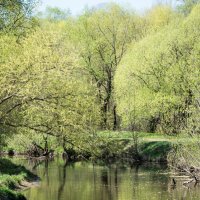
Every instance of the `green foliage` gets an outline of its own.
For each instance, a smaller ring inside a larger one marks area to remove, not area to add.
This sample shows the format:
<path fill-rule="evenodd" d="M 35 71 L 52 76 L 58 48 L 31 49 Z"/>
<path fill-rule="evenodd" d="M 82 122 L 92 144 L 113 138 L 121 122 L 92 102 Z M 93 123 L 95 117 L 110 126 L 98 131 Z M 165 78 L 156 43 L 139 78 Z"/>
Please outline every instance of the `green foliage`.
<path fill-rule="evenodd" d="M 169 152 L 172 148 L 172 144 L 170 142 L 166 141 L 154 141 L 150 142 L 146 142 L 142 144 L 141 144 L 140 148 L 139 152 L 140 150 L 141 155 L 143 155 L 143 157 L 148 157 L 148 159 L 159 158 L 166 161 L 167 156 Z"/>
<path fill-rule="evenodd" d="M 178 19 L 175 18 L 179 17 L 177 13 L 175 12 L 174 12 L 173 8 L 167 5 L 157 5 L 148 11 L 145 16 L 145 20 L 147 24 L 147 26 L 146 28 L 148 32 L 155 32 L 161 30 L 164 26 L 168 25 L 173 21 Z"/>
<path fill-rule="evenodd" d="M 26 198 L 21 194 L 17 192 L 14 192 L 6 187 L 0 187 L 0 198 L 3 200 L 25 200 Z"/>
<path fill-rule="evenodd" d="M 81 16 L 80 16 L 74 29 L 72 39 L 73 37 L 80 49 L 80 57 L 82 58 L 81 63 L 84 67 L 89 75 L 90 78 L 96 87 L 96 94 L 99 104 L 101 111 L 101 116 L 102 120 L 101 125 L 102 128 L 111 128 L 116 129 L 117 118 L 116 113 L 116 105 L 114 99 L 113 92 L 114 88 L 113 84 L 113 80 L 115 73 L 117 67 L 128 47 L 131 41 L 136 40 L 140 38 L 140 34 L 141 28 L 139 22 L 140 18 L 133 13 L 128 11 L 120 6 L 113 4 L 109 4 L 106 9 L 103 9 L 95 11 L 86 12 Z"/>
<path fill-rule="evenodd" d="M 8 153 L 9 149 L 12 149 L 18 153 L 27 153 L 27 152 L 30 148 L 32 146 L 33 142 L 37 144 L 43 148 L 45 147 L 45 142 L 44 138 L 47 137 L 48 147 L 50 149 L 52 149 L 57 151 L 60 153 L 63 151 L 59 152 L 59 146 L 60 146 L 56 138 L 52 136 L 44 134 L 38 134 L 38 132 L 24 130 L 21 130 L 20 133 L 13 135 L 6 139 L 6 144 L 8 145 L 4 147 L 3 150 Z M 26 137 L 23 136 L 26 135 Z"/>
<path fill-rule="evenodd" d="M 9 200 L 13 199 L 14 200 L 23 200 L 25 199 L 24 196 L 17 192 L 11 191 L 17 188 L 21 182 L 26 180 L 27 181 L 32 180 L 36 178 L 36 176 L 29 171 L 24 167 L 20 165 L 17 165 L 11 162 L 10 160 L 6 159 L 0 159 L 0 199 L 5 200 L 9 199 Z"/>
<path fill-rule="evenodd" d="M 3 33 L 3 34 L 8 33 L 12 33 L 18 37 L 19 39 L 21 36 L 25 36 L 35 25 L 36 21 L 33 16 L 32 13 L 37 3 L 37 0 L 0 0 L 0 33 L 4 32 Z"/>
<path fill-rule="evenodd" d="M 199 135 L 197 134 L 192 135 L 190 134 L 185 137 L 183 142 L 182 138 L 178 139 L 177 140 L 174 144 L 173 149 L 169 152 L 168 157 L 168 163 L 172 170 L 177 171 L 181 171 L 185 173 L 190 176 L 192 174 L 196 175 L 198 172 L 198 169 L 200 165 L 200 160 L 199 155 L 200 151 L 199 140 Z M 194 173 L 190 173 L 193 171 L 190 171 L 191 168 L 197 169 L 197 171 L 194 171 Z"/>
<path fill-rule="evenodd" d="M 22 179 L 20 180 L 27 179 L 35 178 L 35 175 L 28 170 L 23 166 L 19 165 L 17 165 L 13 163 L 10 160 L 6 159 L 2 159 L 1 157 L 0 162 L 0 172 L 3 176 L 5 174 L 8 175 L 12 176 L 16 174 L 16 179 L 14 180 L 19 180 L 20 178 Z M 21 177 L 19 178 L 17 178 L 17 177 Z"/>
<path fill-rule="evenodd" d="M 71 44 L 65 36 L 63 32 L 65 25 L 61 22 L 57 24 L 48 24 L 45 29 L 39 28 L 26 39 L 22 41 L 20 45 L 16 43 L 14 37 L 5 35 L 1 38 L 2 42 L 1 57 L 2 62 L 1 69 L 1 79 L 0 84 L 2 89 L 0 93 L 1 100 L 0 105 L 0 114 L 1 132 L 7 134 L 13 132 L 29 133 L 30 131 L 40 133 L 44 133 L 55 136 L 59 139 L 69 136 L 73 140 L 77 138 L 76 134 L 80 134 L 80 141 L 84 134 L 89 133 L 95 128 L 98 115 L 98 110 L 95 105 L 95 97 L 92 95 L 94 90 L 92 85 L 88 83 L 88 78 L 82 76 L 83 71 L 82 67 L 78 64 L 77 51 Z"/>
<path fill-rule="evenodd" d="M 185 15 L 191 14 L 189 13 L 192 11 L 193 7 L 199 3 L 200 3 L 200 1 L 198 0 L 178 0 L 179 5 L 178 6 L 178 10 Z"/>
<path fill-rule="evenodd" d="M 123 117 L 124 124 L 127 125 L 134 121 L 138 124 L 149 122 L 153 119 L 159 126 L 160 131 L 171 133 L 178 133 L 187 127 L 188 111 L 193 104 L 197 109 L 198 107 L 195 102 L 198 98 L 198 93 L 196 89 L 199 83 L 198 77 L 200 72 L 198 67 L 199 63 L 198 57 L 199 47 L 199 7 L 196 7 L 188 18 L 179 23 L 179 27 L 177 23 L 172 23 L 157 33 L 148 36 L 137 44 L 133 44 L 131 49 L 121 63 L 116 74 L 115 81 L 116 87 L 116 97 L 118 101 L 118 108 Z"/>

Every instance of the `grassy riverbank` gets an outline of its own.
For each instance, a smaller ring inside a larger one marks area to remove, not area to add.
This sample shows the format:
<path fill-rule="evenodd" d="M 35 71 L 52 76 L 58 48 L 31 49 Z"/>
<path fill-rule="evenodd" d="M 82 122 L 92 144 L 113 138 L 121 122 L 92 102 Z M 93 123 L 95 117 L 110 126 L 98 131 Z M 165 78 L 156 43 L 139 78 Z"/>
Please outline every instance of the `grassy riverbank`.
<path fill-rule="evenodd" d="M 196 145 L 200 139 L 197 137 L 192 137 L 187 134 L 169 135 L 158 133 L 149 133 L 141 132 L 135 133 L 127 131 L 102 131 L 97 134 L 102 137 L 105 141 L 109 141 L 109 143 L 113 144 L 109 146 L 117 146 L 113 151 L 111 147 L 112 152 L 119 157 L 123 157 L 124 152 L 126 152 L 126 155 L 129 154 L 128 158 L 134 159 L 134 151 L 136 150 L 140 157 L 141 161 L 160 162 L 168 162 L 167 158 L 168 154 L 172 149 L 176 149 L 181 147 L 189 152 L 194 155 L 194 152 L 199 152 L 198 146 Z M 135 149 L 135 145 L 136 147 L 138 149 Z M 104 146 L 106 146 L 106 142 L 105 144 Z"/>
<path fill-rule="evenodd" d="M 29 171 L 24 167 L 20 165 L 17 165 L 13 163 L 9 160 L 4 158 L 0 158 L 0 199 L 3 200 L 25 200 L 25 198 L 22 194 L 17 191 L 18 190 L 24 187 L 24 184 L 22 185 L 23 182 L 28 182 L 33 180 L 37 177 Z"/>
<path fill-rule="evenodd" d="M 116 132 L 108 131 L 104 131 L 97 134 L 103 138 L 104 138 L 104 144 L 99 146 L 100 153 L 99 151 L 99 153 L 102 158 L 106 158 L 111 159 L 109 158 L 128 159 L 133 160 L 139 162 L 167 162 L 167 156 L 172 147 L 176 142 L 177 141 L 175 136 L 167 136 L 162 134 L 156 133 L 144 133 L 142 132 L 136 133 L 124 131 Z"/>

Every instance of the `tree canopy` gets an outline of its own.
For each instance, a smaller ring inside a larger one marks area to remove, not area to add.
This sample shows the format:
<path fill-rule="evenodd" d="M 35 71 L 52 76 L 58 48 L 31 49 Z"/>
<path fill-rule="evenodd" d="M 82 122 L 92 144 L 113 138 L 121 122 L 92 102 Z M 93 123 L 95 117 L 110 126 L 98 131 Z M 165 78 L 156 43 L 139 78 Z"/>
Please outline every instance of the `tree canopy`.
<path fill-rule="evenodd" d="M 180 132 L 183 128 L 187 127 L 187 120 L 190 116 L 188 113 L 191 106 L 197 106 L 196 101 L 198 101 L 198 93 L 197 89 L 199 82 L 196 77 L 199 77 L 199 62 L 198 58 L 199 36 L 199 31 L 197 27 L 199 27 L 199 6 L 197 6 L 187 18 L 181 22 L 177 23 L 172 23 L 155 34 L 148 36 L 137 44 L 133 44 L 130 50 L 122 61 L 115 77 L 116 98 L 118 102 L 119 111 L 122 115 L 126 123 L 130 123 L 135 117 L 140 123 L 143 120 L 147 120 L 150 124 L 154 122 L 162 131 L 174 133 Z"/>
<path fill-rule="evenodd" d="M 36 22 L 33 16 L 33 12 L 37 4 L 37 0 L 0 0 L 0 31 L 6 33 L 13 33 L 18 36 L 18 37 L 23 36 L 28 32 L 29 32 L 32 27 L 35 26 Z"/>

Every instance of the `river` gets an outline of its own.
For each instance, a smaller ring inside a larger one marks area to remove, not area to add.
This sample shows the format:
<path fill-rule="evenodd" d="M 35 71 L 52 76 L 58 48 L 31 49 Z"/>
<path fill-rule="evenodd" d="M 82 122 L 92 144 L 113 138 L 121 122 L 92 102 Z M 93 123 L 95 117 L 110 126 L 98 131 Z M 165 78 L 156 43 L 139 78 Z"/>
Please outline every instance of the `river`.
<path fill-rule="evenodd" d="M 65 163 L 62 159 L 56 158 L 52 161 L 37 161 L 37 162 L 24 159 L 19 162 L 24 165 L 40 177 L 41 179 L 37 186 L 27 189 L 23 192 L 28 200 L 172 200 L 191 200 L 200 199 L 200 188 L 199 186 L 188 188 L 180 184 L 177 188 L 172 188 L 171 183 L 171 178 L 168 170 L 166 166 L 153 164 L 137 165 L 130 166 L 121 163 L 119 164 L 106 165 L 95 164 L 88 162 Z"/>

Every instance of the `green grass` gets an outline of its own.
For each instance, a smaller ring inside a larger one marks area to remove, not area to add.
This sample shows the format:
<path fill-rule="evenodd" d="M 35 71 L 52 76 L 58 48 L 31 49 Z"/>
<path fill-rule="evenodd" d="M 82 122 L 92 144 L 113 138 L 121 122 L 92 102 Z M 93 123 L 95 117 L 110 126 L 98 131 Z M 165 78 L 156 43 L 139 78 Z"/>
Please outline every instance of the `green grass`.
<path fill-rule="evenodd" d="M 32 179 L 37 177 L 29 171 L 23 166 L 14 164 L 10 160 L 2 158 L 0 158 L 0 199 L 3 200 L 24 200 L 25 198 L 19 193 L 14 190 L 17 189 L 21 182 L 25 180 L 28 181 L 32 180 Z"/>
<path fill-rule="evenodd" d="M 170 142 L 166 141 L 155 141 L 151 142 L 146 142 L 141 144 L 140 147 L 140 151 L 143 156 L 148 156 L 150 158 L 164 158 L 166 157 L 168 152 L 169 152 L 172 146 L 172 144 Z"/>
<path fill-rule="evenodd" d="M 130 141 L 133 137 L 133 132 L 125 131 L 102 131 L 98 133 L 99 136 L 112 139 L 120 139 L 118 140 L 125 139 L 130 139 Z M 138 137 L 141 139 L 149 141 L 151 140 L 162 141 L 174 140 L 176 137 L 174 136 L 170 136 L 158 133 L 152 133 L 138 132 Z"/>
<path fill-rule="evenodd" d="M 11 190 L 6 187 L 0 187 L 0 199 L 3 200 L 26 200 L 26 199 L 22 194 L 15 192 Z"/>
<path fill-rule="evenodd" d="M 7 187 L 11 189 L 15 189 L 18 184 L 25 179 L 26 175 L 21 173 L 20 175 L 11 175 L 3 174 L 5 175 L 0 175 L 0 185 L 3 186 Z"/>
<path fill-rule="evenodd" d="M 190 137 L 186 134 L 174 135 L 168 135 L 160 133 L 151 133 L 141 132 L 137 132 L 139 140 L 143 142 L 163 141 L 167 141 L 173 143 L 177 143 L 188 144 L 193 143 L 193 141 L 198 138 L 195 138 Z M 133 132 L 127 131 L 100 131 L 99 133 L 98 131 L 98 136 L 105 138 L 117 140 L 124 140 L 122 139 L 132 140 L 133 138 Z"/>

